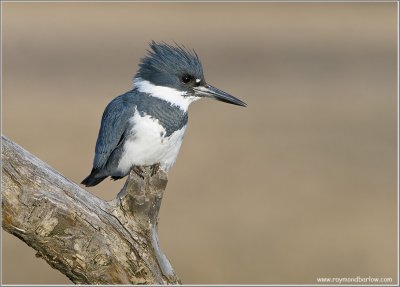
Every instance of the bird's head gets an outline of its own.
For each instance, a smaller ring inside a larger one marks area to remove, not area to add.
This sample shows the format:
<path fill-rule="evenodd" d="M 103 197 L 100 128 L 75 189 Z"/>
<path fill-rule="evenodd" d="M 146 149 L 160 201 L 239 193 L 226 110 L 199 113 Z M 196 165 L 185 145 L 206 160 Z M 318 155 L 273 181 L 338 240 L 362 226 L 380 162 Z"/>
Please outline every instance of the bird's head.
<path fill-rule="evenodd" d="M 213 98 L 220 101 L 241 106 L 247 106 L 244 102 L 206 83 L 201 62 L 196 52 L 188 50 L 184 47 L 178 45 L 174 46 L 164 43 L 157 43 L 153 41 L 150 44 L 150 49 L 147 56 L 142 59 L 139 65 L 139 70 L 135 76 L 134 82 L 136 87 L 141 91 L 164 99 L 178 105 L 187 107 L 189 103 L 194 101 L 203 97 Z"/>

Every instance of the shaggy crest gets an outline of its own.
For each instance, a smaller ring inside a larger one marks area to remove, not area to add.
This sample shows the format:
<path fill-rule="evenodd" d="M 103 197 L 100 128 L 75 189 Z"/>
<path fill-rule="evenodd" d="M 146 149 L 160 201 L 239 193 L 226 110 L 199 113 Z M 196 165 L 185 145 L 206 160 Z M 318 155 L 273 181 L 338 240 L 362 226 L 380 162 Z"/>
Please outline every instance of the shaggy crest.
<path fill-rule="evenodd" d="M 146 57 L 142 58 L 139 66 L 139 70 L 134 78 L 140 78 L 151 82 L 157 85 L 169 85 L 172 80 L 170 77 L 166 83 L 165 75 L 173 75 L 180 77 L 185 74 L 189 74 L 196 78 L 204 79 L 202 65 L 198 56 L 194 50 L 189 50 L 181 45 L 172 46 L 163 42 L 159 43 L 152 41 L 150 44 L 150 50 L 147 50 L 148 53 Z"/>

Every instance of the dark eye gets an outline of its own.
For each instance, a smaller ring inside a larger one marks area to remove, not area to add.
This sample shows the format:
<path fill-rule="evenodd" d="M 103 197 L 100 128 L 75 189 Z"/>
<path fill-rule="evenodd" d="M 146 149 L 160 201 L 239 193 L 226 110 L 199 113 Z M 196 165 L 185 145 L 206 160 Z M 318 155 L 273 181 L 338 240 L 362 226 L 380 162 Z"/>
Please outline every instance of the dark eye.
<path fill-rule="evenodd" d="M 192 80 L 192 76 L 188 75 L 184 75 L 182 78 L 182 82 L 184 83 L 188 83 Z"/>

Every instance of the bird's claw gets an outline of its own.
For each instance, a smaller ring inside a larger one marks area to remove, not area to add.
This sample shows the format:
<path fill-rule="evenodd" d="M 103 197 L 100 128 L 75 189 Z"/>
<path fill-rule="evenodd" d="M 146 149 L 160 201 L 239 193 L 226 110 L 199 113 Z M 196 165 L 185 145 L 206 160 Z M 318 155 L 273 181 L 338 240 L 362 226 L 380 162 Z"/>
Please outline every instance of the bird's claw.
<path fill-rule="evenodd" d="M 160 168 L 160 164 L 158 163 L 151 166 L 151 176 L 152 176 L 156 175 Z"/>
<path fill-rule="evenodd" d="M 132 166 L 132 169 L 137 175 L 143 179 L 145 178 L 144 171 L 141 166 Z M 150 169 L 151 171 L 150 175 L 152 176 L 156 175 L 160 168 L 160 164 L 158 163 L 153 165 L 152 165 Z"/>
<path fill-rule="evenodd" d="M 132 169 L 140 178 L 144 179 L 144 173 L 143 169 L 139 166 L 133 166 Z"/>

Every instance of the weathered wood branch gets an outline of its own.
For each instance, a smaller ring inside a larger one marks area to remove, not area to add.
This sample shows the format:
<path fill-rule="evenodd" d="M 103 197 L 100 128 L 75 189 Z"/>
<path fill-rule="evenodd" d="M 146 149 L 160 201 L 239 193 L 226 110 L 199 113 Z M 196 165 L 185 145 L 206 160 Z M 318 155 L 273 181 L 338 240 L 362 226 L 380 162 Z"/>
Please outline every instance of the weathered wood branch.
<path fill-rule="evenodd" d="M 159 208 L 167 182 L 167 175 L 161 169 L 155 176 L 150 176 L 150 168 L 144 168 L 145 176 L 142 178 L 131 172 L 123 188 L 112 202 L 106 202 L 89 193 L 7 138 L 2 135 L 2 188 L 3 228 L 8 232 L 18 237 L 37 251 L 37 255 L 43 258 L 53 267 L 60 271 L 77 284 L 179 284 L 180 280 L 174 272 L 168 260 L 159 248 L 157 229 Z"/>

